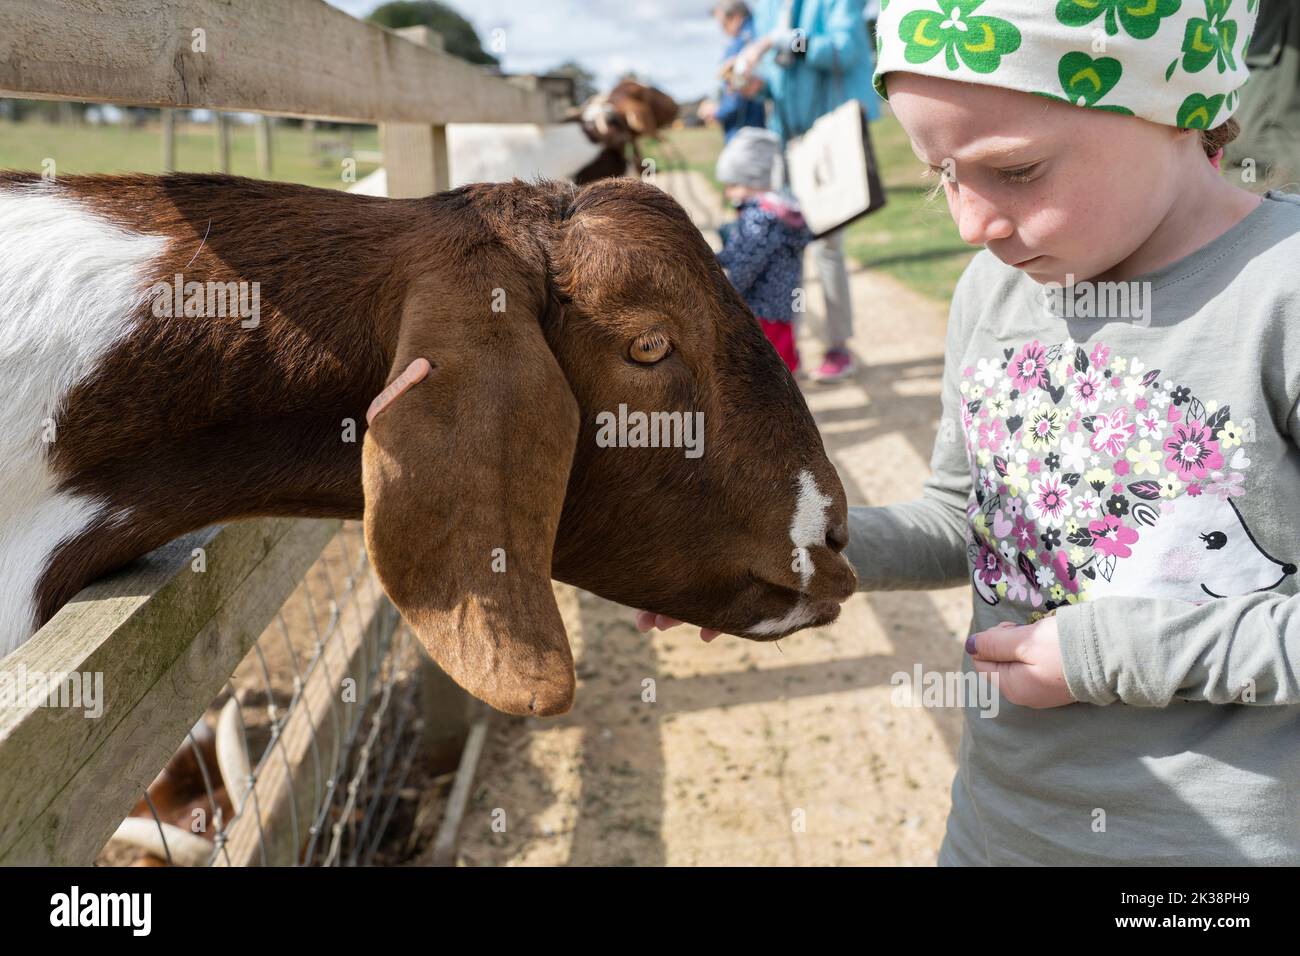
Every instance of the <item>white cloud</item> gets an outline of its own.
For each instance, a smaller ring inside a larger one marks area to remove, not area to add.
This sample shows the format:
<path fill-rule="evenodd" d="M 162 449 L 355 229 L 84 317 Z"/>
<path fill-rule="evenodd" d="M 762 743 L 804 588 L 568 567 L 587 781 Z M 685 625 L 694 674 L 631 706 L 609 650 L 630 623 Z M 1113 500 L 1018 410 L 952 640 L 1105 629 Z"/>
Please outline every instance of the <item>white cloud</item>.
<path fill-rule="evenodd" d="M 499 55 L 507 72 L 541 72 L 572 58 L 596 74 L 601 88 L 610 88 L 628 69 L 646 77 L 682 101 L 713 93 L 715 70 L 726 40 L 710 15 L 711 0 L 488 0 L 448 0 L 451 6 L 472 22 L 486 45 L 493 29 L 503 29 L 504 49 Z M 382 0 L 328 0 L 332 5 L 361 18 Z"/>

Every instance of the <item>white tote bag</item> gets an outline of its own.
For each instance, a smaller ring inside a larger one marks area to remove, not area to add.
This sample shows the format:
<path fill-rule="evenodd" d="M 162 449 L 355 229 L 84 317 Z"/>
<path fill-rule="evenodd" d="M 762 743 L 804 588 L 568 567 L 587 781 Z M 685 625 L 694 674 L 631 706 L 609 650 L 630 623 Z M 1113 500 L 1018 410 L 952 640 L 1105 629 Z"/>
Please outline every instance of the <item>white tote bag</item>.
<path fill-rule="evenodd" d="M 885 205 L 885 195 L 872 147 L 865 110 L 858 100 L 849 100 L 818 118 L 807 132 L 787 142 L 786 159 L 788 185 L 798 202 L 810 230 L 817 238 Z"/>

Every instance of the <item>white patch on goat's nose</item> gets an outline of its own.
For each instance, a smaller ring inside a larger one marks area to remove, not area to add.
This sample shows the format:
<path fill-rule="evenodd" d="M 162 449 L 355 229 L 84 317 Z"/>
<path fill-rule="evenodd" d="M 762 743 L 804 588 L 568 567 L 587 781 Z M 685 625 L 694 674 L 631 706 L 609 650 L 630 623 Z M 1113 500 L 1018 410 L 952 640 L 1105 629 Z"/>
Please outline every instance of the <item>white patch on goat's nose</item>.
<path fill-rule="evenodd" d="M 831 498 L 820 492 L 812 473 L 806 469 L 800 472 L 798 477 L 799 491 L 790 528 L 790 538 L 795 548 L 800 550 L 799 559 L 800 576 L 802 588 L 806 590 L 815 570 L 811 557 L 807 553 L 808 548 L 825 542 Z"/>

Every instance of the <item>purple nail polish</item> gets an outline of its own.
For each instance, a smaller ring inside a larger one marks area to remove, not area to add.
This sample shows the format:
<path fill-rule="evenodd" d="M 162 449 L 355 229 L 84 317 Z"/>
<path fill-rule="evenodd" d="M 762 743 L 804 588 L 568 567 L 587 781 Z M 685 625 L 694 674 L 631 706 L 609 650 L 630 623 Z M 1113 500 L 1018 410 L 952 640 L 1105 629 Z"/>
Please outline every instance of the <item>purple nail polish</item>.
<path fill-rule="evenodd" d="M 966 640 L 965 645 L 965 652 L 972 655 L 976 652 L 976 635 L 971 633 Z"/>

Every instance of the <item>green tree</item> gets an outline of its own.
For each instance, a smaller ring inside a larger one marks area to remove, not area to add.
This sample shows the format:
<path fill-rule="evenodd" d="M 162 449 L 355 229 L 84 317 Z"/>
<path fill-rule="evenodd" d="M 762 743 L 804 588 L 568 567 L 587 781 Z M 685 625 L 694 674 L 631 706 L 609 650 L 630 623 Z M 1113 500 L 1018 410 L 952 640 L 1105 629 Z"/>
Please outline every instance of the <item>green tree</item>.
<path fill-rule="evenodd" d="M 595 75 L 576 61 L 569 59 L 549 71 L 553 74 L 571 77 L 574 81 L 575 101 L 580 104 L 584 102 L 597 92 L 596 79 Z"/>
<path fill-rule="evenodd" d="M 472 24 L 457 12 L 438 0 L 397 0 L 380 5 L 367 16 L 366 20 L 391 29 L 396 29 L 414 26 L 426 26 L 442 36 L 448 53 L 476 64 L 497 65 L 500 60 L 484 50 L 479 37 Z"/>

